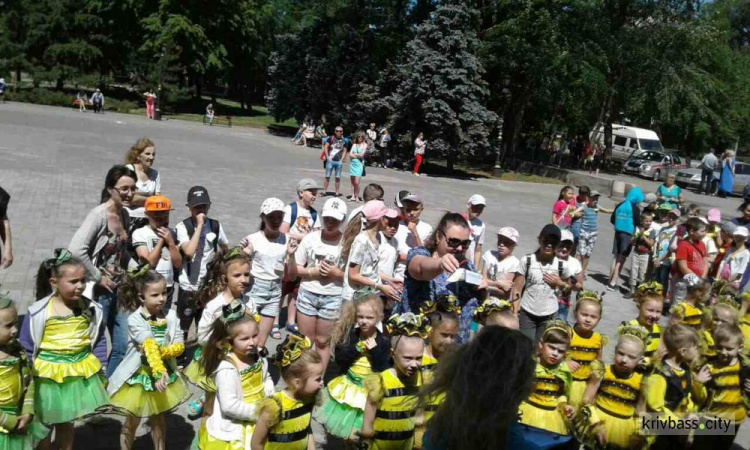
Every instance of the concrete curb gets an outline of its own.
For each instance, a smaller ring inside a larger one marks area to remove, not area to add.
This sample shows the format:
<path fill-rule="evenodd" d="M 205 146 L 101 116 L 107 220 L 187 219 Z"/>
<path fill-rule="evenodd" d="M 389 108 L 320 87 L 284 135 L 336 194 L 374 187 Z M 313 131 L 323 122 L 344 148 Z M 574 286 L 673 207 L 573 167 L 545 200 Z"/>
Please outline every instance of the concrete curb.
<path fill-rule="evenodd" d="M 595 176 L 555 167 L 542 165 L 524 161 L 519 163 L 515 170 L 525 173 L 530 173 L 535 175 L 558 179 L 568 184 L 578 186 L 585 185 L 593 190 L 597 190 L 603 195 L 613 198 L 624 198 L 627 193 L 635 186 L 632 183 Z"/>

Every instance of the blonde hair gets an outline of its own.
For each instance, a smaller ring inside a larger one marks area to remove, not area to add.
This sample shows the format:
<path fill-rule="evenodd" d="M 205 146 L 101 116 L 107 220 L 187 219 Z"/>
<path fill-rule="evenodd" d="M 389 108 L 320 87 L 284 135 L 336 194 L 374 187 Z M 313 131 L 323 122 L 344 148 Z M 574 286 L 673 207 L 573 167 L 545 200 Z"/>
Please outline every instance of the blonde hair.
<path fill-rule="evenodd" d="M 301 355 L 289 365 L 280 369 L 281 375 L 285 382 L 289 385 L 293 379 L 304 379 L 308 376 L 310 371 L 309 366 L 313 364 L 320 364 L 322 360 L 318 352 L 313 347 L 302 351 Z"/>
<path fill-rule="evenodd" d="M 353 299 L 353 301 L 345 302 L 341 310 L 340 316 L 335 324 L 331 334 L 330 342 L 330 346 L 334 348 L 339 344 L 346 345 L 349 343 L 349 336 L 356 323 L 356 313 L 359 306 L 367 304 L 372 304 L 377 318 L 382 321 L 384 314 L 383 303 L 377 294 L 372 294 Z"/>
<path fill-rule="evenodd" d="M 141 154 L 146 148 L 155 146 L 153 142 L 149 139 L 144 137 L 139 139 L 131 148 L 127 154 L 125 160 L 125 164 L 134 164 L 138 163 L 138 158 Z"/>
<path fill-rule="evenodd" d="M 676 354 L 681 348 L 685 348 L 692 345 L 699 346 L 700 338 L 696 330 L 688 326 L 680 324 L 670 325 L 663 334 L 663 340 L 669 354 Z"/>

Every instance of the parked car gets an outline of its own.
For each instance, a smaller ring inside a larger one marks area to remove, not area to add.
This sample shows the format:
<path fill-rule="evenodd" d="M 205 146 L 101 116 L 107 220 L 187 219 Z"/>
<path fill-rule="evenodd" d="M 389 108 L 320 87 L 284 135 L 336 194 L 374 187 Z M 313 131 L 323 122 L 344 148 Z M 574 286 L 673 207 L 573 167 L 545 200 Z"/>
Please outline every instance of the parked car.
<path fill-rule="evenodd" d="M 743 195 L 743 191 L 745 187 L 750 181 L 750 164 L 739 162 L 735 162 L 735 175 L 733 187 L 733 194 L 739 195 Z M 676 178 L 676 184 L 684 188 L 693 188 L 697 189 L 700 185 L 701 175 L 701 169 L 690 168 L 678 171 Z M 715 192 L 718 186 L 718 181 L 721 174 L 720 170 L 714 171 L 714 183 L 710 192 Z"/>
<path fill-rule="evenodd" d="M 623 165 L 623 173 L 635 174 L 656 181 L 665 179 L 667 174 L 682 169 L 688 169 L 687 162 L 679 156 L 673 153 L 667 153 L 659 151 L 645 151 L 630 159 Z"/>

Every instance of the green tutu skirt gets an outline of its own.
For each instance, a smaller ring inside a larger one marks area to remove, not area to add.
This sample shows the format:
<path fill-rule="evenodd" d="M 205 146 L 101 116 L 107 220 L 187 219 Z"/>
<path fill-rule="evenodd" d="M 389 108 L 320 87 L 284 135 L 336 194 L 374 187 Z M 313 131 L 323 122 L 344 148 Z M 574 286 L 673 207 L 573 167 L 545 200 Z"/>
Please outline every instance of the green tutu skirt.
<path fill-rule="evenodd" d="M 330 396 L 327 388 L 324 388 L 322 394 L 323 398 L 321 407 L 314 409 L 314 416 L 315 420 L 322 424 L 328 433 L 334 436 L 344 439 L 352 439 L 352 435 L 357 431 L 361 431 L 363 423 L 363 410 L 358 409 L 344 403 L 339 402 Z"/>
<path fill-rule="evenodd" d="M 212 393 L 216 393 L 216 387 L 214 381 L 204 373 L 201 362 L 202 348 L 199 347 L 195 352 L 192 360 L 186 368 L 184 369 L 183 374 L 190 382 L 199 388 L 207 392 Z"/>
<path fill-rule="evenodd" d="M 0 433 L 0 450 L 27 450 L 36 448 L 37 445 L 48 436 L 50 430 L 39 422 L 35 417 L 27 428 L 26 434 L 18 434 Z"/>
<path fill-rule="evenodd" d="M 97 374 L 88 378 L 78 377 L 68 377 L 61 384 L 45 378 L 35 378 L 35 409 L 40 422 L 46 424 L 52 424 L 67 423 L 98 412 L 100 408 L 108 405 L 109 399 L 104 386 L 103 377 Z"/>
<path fill-rule="evenodd" d="M 191 394 L 186 383 L 177 374 L 172 374 L 171 380 L 164 392 L 160 392 L 154 388 L 148 388 L 143 384 L 132 379 L 127 382 L 116 392 L 110 397 L 110 402 L 118 412 L 141 418 L 146 418 L 171 411 L 189 399 Z"/>

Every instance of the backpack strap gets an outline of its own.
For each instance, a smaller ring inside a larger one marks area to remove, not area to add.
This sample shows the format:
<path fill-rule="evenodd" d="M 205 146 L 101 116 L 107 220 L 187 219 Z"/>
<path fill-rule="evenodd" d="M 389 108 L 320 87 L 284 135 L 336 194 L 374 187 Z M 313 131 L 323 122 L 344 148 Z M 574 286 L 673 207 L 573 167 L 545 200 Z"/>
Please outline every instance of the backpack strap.
<path fill-rule="evenodd" d="M 558 260 L 558 275 L 562 280 L 563 276 L 564 261 L 560 260 Z"/>
<path fill-rule="evenodd" d="M 296 222 L 298 211 L 298 206 L 296 202 L 297 201 L 290 203 L 291 214 L 290 221 L 290 230 L 292 226 L 293 227 Z"/>
<path fill-rule="evenodd" d="M 526 255 L 525 260 L 526 258 L 526 264 L 525 275 L 524 275 L 527 281 L 528 281 L 528 275 L 530 270 L 531 260 L 531 255 L 529 254 L 530 255 Z"/>
<path fill-rule="evenodd" d="M 213 244 L 215 254 L 217 251 L 218 253 L 219 243 L 220 225 L 219 221 L 212 219 L 209 218 L 208 221 L 209 221 L 209 225 L 211 232 L 215 234 L 216 237 Z"/>
<path fill-rule="evenodd" d="M 312 207 L 311 206 L 309 210 L 311 215 L 312 220 L 311 229 L 314 229 L 314 226 L 317 220 L 317 211 Z"/>

